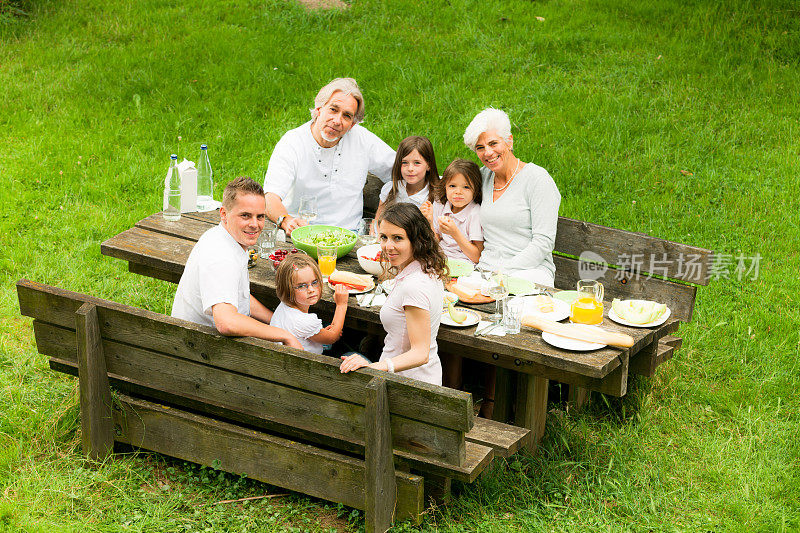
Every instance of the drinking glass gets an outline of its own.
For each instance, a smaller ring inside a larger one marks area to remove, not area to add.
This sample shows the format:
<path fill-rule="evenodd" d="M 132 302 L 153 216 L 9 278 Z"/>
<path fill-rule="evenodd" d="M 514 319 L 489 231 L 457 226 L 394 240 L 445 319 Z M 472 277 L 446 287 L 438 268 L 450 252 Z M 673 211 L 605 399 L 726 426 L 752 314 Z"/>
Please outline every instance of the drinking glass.
<path fill-rule="evenodd" d="M 364 218 L 360 221 L 358 233 L 359 237 L 364 246 L 365 245 L 373 244 L 377 242 L 377 233 L 375 225 L 375 220 L 372 218 Z"/>
<path fill-rule="evenodd" d="M 314 195 L 305 195 L 301 197 L 298 214 L 299 217 L 304 219 L 311 224 L 317 217 L 317 197 Z"/>
<path fill-rule="evenodd" d="M 275 249 L 278 229 L 277 225 L 273 222 L 269 220 L 266 220 L 262 232 L 259 237 L 258 244 L 260 251 L 260 256 L 263 258 L 267 258 L 270 253 Z"/>
<path fill-rule="evenodd" d="M 509 277 L 499 272 L 493 272 L 489 279 L 490 283 L 489 288 L 489 295 L 495 299 L 496 305 L 495 313 L 490 318 L 494 321 L 499 323 L 502 319 L 502 315 L 500 305 L 501 301 L 508 296 L 509 293 L 507 283 Z"/>
<path fill-rule="evenodd" d="M 516 334 L 520 332 L 522 315 L 524 307 L 524 302 L 518 298 L 504 299 L 503 306 L 503 325 L 507 334 Z"/>
<path fill-rule="evenodd" d="M 337 246 L 325 245 L 317 245 L 317 255 L 319 267 L 325 281 L 331 275 L 336 268 L 337 250 Z"/>

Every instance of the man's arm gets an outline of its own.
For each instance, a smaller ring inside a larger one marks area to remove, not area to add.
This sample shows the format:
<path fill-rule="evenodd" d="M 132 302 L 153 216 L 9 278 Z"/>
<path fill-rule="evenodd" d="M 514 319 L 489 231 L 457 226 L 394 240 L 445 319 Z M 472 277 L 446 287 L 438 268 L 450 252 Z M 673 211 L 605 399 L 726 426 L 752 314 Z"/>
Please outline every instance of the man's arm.
<path fill-rule="evenodd" d="M 285 330 L 268 325 L 249 316 L 239 313 L 234 305 L 227 303 L 219 303 L 212 306 L 212 313 L 215 325 L 220 334 L 227 336 L 250 336 L 276 342 L 281 342 L 289 346 L 303 350 L 302 346 L 296 338 Z"/>
<path fill-rule="evenodd" d="M 273 312 L 265 306 L 253 296 L 251 294 L 250 299 L 250 316 L 266 324 L 270 324 L 273 314 Z"/>
<path fill-rule="evenodd" d="M 280 229 L 284 230 L 288 236 L 293 230 L 301 226 L 308 225 L 307 220 L 297 217 L 288 216 L 288 211 L 282 202 L 282 199 L 275 193 L 267 192 L 265 196 L 267 204 L 267 209 L 268 217 L 275 223 L 281 216 L 285 217 L 281 223 Z"/>

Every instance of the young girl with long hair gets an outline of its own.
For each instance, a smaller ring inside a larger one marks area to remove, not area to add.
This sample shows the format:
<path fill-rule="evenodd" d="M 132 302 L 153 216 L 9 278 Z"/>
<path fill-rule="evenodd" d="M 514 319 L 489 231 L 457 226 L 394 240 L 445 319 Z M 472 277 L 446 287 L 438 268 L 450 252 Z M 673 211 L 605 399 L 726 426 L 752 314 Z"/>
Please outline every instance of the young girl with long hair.
<path fill-rule="evenodd" d="M 382 187 L 379 197 L 380 201 L 375 218 L 379 219 L 384 208 L 394 203 L 411 203 L 419 207 L 426 201 L 433 201 L 435 190 L 439 180 L 438 172 L 432 144 L 428 138 L 421 136 L 410 136 L 403 140 L 398 147 L 392 172 L 392 181 Z"/>
<path fill-rule="evenodd" d="M 341 372 L 348 372 L 366 366 L 379 370 L 394 372 L 429 383 L 442 385 L 442 371 L 436 339 L 442 314 L 444 291 L 442 282 L 447 276 L 446 258 L 435 239 L 430 225 L 417 207 L 408 203 L 395 203 L 385 208 L 378 222 L 378 233 L 383 257 L 390 263 L 392 271 L 396 271 L 395 284 L 380 312 L 381 322 L 387 333 L 382 353 L 378 362 L 370 363 L 358 354 L 342 357 Z"/>

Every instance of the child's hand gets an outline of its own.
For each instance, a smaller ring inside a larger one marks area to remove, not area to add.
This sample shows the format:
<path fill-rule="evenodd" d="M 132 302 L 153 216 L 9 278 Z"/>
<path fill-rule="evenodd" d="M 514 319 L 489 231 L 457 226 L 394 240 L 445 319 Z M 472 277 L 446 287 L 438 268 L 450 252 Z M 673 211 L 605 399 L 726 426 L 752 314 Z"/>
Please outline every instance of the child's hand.
<path fill-rule="evenodd" d="M 423 214 L 431 224 L 433 220 L 433 214 L 432 205 L 430 201 L 425 201 L 420 205 L 420 209 Z"/>
<path fill-rule="evenodd" d="M 337 306 L 342 305 L 347 305 L 348 301 L 349 294 L 348 289 L 345 285 L 341 284 L 337 284 L 334 289 L 334 301 Z"/>
<path fill-rule="evenodd" d="M 445 216 L 440 216 L 438 220 L 439 220 L 439 228 L 442 234 L 447 234 L 454 238 L 460 233 L 455 221 L 449 217 Z"/>

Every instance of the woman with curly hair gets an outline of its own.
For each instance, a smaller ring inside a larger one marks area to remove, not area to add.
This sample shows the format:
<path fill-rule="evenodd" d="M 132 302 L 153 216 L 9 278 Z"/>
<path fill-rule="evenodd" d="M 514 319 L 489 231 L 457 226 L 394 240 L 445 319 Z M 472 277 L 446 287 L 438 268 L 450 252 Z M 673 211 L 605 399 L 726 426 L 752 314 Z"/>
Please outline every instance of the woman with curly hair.
<path fill-rule="evenodd" d="M 425 382 L 438 385 L 442 385 L 442 370 L 436 341 L 442 312 L 444 291 L 442 282 L 447 274 L 446 259 L 426 218 L 415 205 L 408 203 L 395 203 L 386 208 L 379 219 L 378 228 L 382 257 L 390 263 L 392 271 L 396 272 L 395 285 L 380 312 L 381 322 L 387 333 L 382 354 L 379 361 L 370 363 L 358 354 L 343 357 L 340 369 L 343 373 L 367 366 L 374 369 L 393 372 Z"/>

